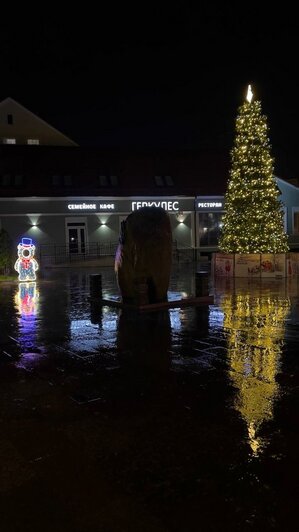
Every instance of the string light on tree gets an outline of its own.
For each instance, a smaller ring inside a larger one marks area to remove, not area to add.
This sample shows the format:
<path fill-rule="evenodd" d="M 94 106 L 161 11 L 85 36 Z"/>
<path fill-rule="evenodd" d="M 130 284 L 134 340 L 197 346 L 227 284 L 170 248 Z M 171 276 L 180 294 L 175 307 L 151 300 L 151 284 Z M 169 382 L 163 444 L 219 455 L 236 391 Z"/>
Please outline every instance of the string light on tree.
<path fill-rule="evenodd" d="M 268 135 L 267 118 L 261 114 L 261 101 L 254 100 L 251 86 L 249 84 L 245 103 L 239 108 L 236 123 L 236 134 L 231 155 L 231 163 L 230 177 L 226 194 L 226 210 L 223 220 L 222 231 L 219 242 L 219 250 L 228 253 L 282 253 L 288 251 L 287 236 L 284 230 L 282 203 L 279 198 L 280 193 L 273 175 L 273 159 L 270 152 L 270 146 Z"/>

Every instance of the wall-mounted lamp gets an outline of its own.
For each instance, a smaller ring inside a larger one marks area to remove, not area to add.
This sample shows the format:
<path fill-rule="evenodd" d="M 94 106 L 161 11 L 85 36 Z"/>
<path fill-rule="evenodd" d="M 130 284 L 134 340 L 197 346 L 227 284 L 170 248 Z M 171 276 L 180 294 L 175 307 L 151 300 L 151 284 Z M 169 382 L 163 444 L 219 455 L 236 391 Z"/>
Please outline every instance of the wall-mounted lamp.
<path fill-rule="evenodd" d="M 41 214 L 28 214 L 29 221 L 29 225 L 31 228 L 32 229 L 38 228 L 39 224 L 39 220 L 41 216 Z"/>
<path fill-rule="evenodd" d="M 107 226 L 109 215 L 107 214 L 101 214 L 99 215 L 98 216 L 98 221 L 100 226 Z"/>
<path fill-rule="evenodd" d="M 182 212 L 180 212 L 176 214 L 176 217 L 179 223 L 183 223 L 185 219 L 185 214 Z"/>

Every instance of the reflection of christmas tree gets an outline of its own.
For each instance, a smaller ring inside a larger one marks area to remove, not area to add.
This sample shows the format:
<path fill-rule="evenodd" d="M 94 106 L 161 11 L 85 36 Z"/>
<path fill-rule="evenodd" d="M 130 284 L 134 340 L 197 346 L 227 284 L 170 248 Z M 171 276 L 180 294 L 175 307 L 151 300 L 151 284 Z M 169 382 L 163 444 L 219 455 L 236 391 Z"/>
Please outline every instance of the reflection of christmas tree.
<path fill-rule="evenodd" d="M 252 93 L 249 85 L 247 100 L 239 109 L 239 113 L 236 122 L 236 135 L 232 152 L 232 165 L 225 203 L 225 214 L 222 220 L 223 224 L 219 245 L 220 250 L 229 253 L 279 253 L 288 251 L 287 236 L 284 230 L 282 205 L 278 198 L 279 192 L 273 173 L 273 160 L 270 153 L 269 139 L 267 137 L 268 130 L 266 117 L 261 114 L 261 102 L 252 100 Z"/>
<path fill-rule="evenodd" d="M 273 415 L 273 404 L 279 390 L 275 377 L 279 367 L 279 362 L 284 333 L 284 323 L 290 308 L 289 298 L 266 295 L 253 296 L 246 293 L 244 294 L 224 296 L 221 306 L 224 312 L 224 327 L 229 331 L 228 342 L 228 352 L 230 367 L 230 376 L 234 385 L 238 391 L 238 395 L 236 399 L 236 408 L 241 414 L 247 425 L 249 442 L 254 455 L 258 455 L 264 445 L 259 433 L 262 423 L 271 419 Z"/>

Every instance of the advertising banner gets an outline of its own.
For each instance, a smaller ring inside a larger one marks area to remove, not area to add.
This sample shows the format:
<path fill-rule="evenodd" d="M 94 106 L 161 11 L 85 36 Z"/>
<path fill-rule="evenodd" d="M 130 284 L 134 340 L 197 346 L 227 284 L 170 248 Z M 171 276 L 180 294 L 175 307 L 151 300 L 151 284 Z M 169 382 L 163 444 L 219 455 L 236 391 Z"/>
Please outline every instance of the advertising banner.
<path fill-rule="evenodd" d="M 256 254 L 227 254 L 217 253 L 213 254 L 213 270 L 215 275 L 224 277 L 255 278 L 257 279 L 262 278 L 277 279 L 299 275 L 299 253 L 294 252 L 282 253 L 274 254 L 270 253 Z"/>
<path fill-rule="evenodd" d="M 235 277 L 260 277 L 260 254 L 235 254 Z"/>
<path fill-rule="evenodd" d="M 298 276 L 299 274 L 299 254 L 298 252 L 294 252 L 290 255 L 292 255 L 292 259 L 295 265 L 295 272 Z"/>
<path fill-rule="evenodd" d="M 265 253 L 261 254 L 261 276 L 262 278 L 269 277 L 275 277 L 275 255 L 273 254 L 263 254 Z"/>
<path fill-rule="evenodd" d="M 234 275 L 234 255 L 232 254 L 228 254 L 216 253 L 214 256 L 214 272 L 215 276 L 229 277 L 233 277 Z"/>
<path fill-rule="evenodd" d="M 276 254 L 274 255 L 275 269 L 275 277 L 279 278 L 280 277 L 286 277 L 286 254 L 284 253 L 280 253 L 282 254 Z"/>
<path fill-rule="evenodd" d="M 290 276 L 297 275 L 299 272 L 299 254 L 294 252 L 291 252 L 286 255 L 286 260 L 287 274 L 288 278 Z"/>

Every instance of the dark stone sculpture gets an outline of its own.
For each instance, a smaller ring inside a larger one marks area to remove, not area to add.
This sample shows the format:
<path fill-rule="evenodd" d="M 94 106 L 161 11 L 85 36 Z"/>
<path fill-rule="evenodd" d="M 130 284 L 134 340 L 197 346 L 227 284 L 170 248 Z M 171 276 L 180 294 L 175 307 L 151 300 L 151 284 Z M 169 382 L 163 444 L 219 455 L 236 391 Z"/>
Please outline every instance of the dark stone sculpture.
<path fill-rule="evenodd" d="M 166 301 L 171 269 L 172 245 L 172 234 L 169 216 L 164 209 L 153 207 L 144 207 L 130 214 L 122 224 L 119 244 L 117 250 L 115 260 L 115 271 L 123 302 L 136 305 Z"/>

